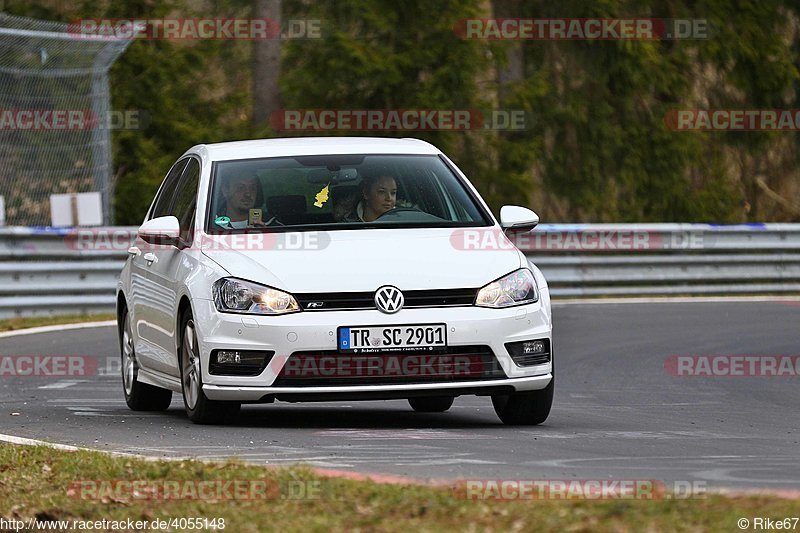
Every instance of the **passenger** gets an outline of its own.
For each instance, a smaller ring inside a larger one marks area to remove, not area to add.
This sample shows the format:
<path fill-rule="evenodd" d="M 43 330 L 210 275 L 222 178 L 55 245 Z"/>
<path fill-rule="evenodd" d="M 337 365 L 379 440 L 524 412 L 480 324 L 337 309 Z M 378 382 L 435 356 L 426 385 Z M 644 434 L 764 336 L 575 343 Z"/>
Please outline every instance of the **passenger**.
<path fill-rule="evenodd" d="M 365 177 L 362 183 L 361 194 L 361 199 L 347 216 L 344 217 L 343 222 L 372 222 L 387 212 L 395 208 L 397 200 L 397 184 L 393 177 L 386 175 L 381 175 L 374 177 Z"/>

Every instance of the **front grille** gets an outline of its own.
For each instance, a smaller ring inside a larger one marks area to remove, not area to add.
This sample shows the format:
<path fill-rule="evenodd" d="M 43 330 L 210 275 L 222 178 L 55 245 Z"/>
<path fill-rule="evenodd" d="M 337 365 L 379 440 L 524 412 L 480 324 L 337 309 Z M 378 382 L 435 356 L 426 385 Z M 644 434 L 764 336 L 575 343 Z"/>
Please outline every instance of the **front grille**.
<path fill-rule="evenodd" d="M 303 310 L 312 311 L 319 311 L 353 309 L 375 309 L 374 298 L 375 292 L 366 292 L 313 293 L 293 294 Z M 415 290 L 403 291 L 404 301 L 404 308 L 438 307 L 469 306 L 473 305 L 479 289 L 434 289 L 432 290 Z"/>
<path fill-rule="evenodd" d="M 278 387 L 362 385 L 415 384 L 485 380 L 506 378 L 505 374 L 489 346 L 460 346 L 432 352 L 390 352 L 363 354 L 340 353 L 336 351 L 296 352 L 290 356 L 273 385 Z"/>

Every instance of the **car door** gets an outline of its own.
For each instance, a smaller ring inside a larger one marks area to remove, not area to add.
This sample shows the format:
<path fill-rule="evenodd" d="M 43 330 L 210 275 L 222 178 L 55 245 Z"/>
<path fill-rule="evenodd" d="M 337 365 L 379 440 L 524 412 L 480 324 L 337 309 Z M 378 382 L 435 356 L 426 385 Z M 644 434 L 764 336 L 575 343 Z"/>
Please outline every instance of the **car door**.
<path fill-rule="evenodd" d="M 195 217 L 201 167 L 199 159 L 190 156 L 175 189 L 168 214 L 176 217 L 180 225 L 179 246 L 157 246 L 147 262 L 146 277 L 152 296 L 148 303 L 148 316 L 152 317 L 153 327 L 151 331 L 151 339 L 156 351 L 152 365 L 152 369 L 179 378 L 179 367 L 176 348 L 178 333 L 177 315 L 182 283 L 197 266 L 196 256 L 188 251 L 193 242 L 194 232 L 193 221 Z"/>
<path fill-rule="evenodd" d="M 137 236 L 133 246 L 129 251 L 131 255 L 130 280 L 130 293 L 131 317 L 136 343 L 136 351 L 139 364 L 147 369 L 151 369 L 158 358 L 158 350 L 156 345 L 158 324 L 152 312 L 152 303 L 155 293 L 149 282 L 147 275 L 151 265 L 147 260 L 154 251 L 155 246 L 148 243 Z M 148 220 L 169 214 L 175 191 L 178 183 L 188 162 L 188 158 L 182 158 L 174 164 L 164 179 L 146 219 Z"/>

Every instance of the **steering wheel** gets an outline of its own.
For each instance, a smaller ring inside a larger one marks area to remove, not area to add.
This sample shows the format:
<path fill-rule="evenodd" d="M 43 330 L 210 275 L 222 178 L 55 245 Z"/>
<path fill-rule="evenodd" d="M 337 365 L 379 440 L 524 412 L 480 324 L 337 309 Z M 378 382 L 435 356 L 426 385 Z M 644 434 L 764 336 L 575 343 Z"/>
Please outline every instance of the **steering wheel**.
<path fill-rule="evenodd" d="M 397 213 L 406 212 L 421 212 L 419 209 L 411 207 L 395 207 L 385 212 L 375 219 L 378 220 L 388 215 L 392 215 Z"/>
<path fill-rule="evenodd" d="M 265 226 L 286 226 L 282 222 L 278 220 L 276 216 L 274 216 L 263 225 Z"/>

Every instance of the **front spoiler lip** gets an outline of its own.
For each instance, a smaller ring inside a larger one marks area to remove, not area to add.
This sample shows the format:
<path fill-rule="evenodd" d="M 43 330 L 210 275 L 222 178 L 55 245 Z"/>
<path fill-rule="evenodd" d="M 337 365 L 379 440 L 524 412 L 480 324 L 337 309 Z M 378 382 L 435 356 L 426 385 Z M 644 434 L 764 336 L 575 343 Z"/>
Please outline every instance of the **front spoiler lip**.
<path fill-rule="evenodd" d="M 376 385 L 361 385 L 314 387 L 252 387 L 226 386 L 203 384 L 203 391 L 210 400 L 256 402 L 260 401 L 265 397 L 274 397 L 280 395 L 295 395 L 310 396 L 316 394 L 321 396 L 354 393 L 396 393 L 422 391 L 426 390 L 433 392 L 449 390 L 506 387 L 512 387 L 517 391 L 526 391 L 539 390 L 545 388 L 553 378 L 551 373 L 526 377 L 476 381 L 465 381 L 441 383 L 427 383 Z"/>

